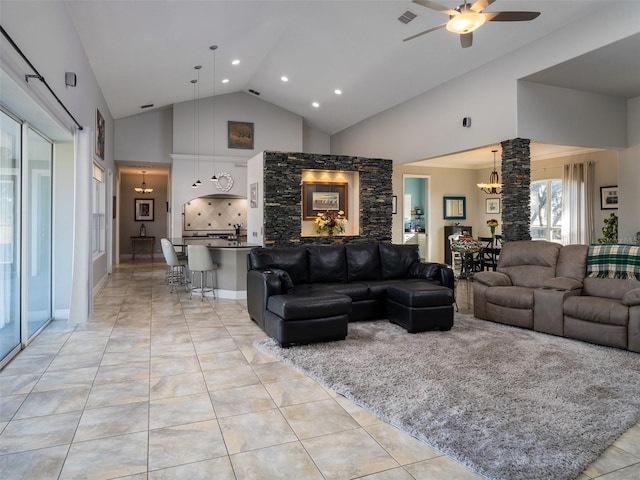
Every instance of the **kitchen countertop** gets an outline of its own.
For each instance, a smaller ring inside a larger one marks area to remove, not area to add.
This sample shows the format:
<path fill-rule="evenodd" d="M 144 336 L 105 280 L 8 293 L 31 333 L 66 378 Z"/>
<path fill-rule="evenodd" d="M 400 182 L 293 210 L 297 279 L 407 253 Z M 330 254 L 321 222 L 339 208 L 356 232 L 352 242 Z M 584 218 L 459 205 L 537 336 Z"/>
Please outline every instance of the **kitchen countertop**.
<path fill-rule="evenodd" d="M 259 245 L 246 242 L 226 239 L 220 239 L 207 237 L 201 236 L 203 237 L 192 237 L 172 238 L 171 241 L 174 246 L 195 245 L 204 245 L 213 248 L 223 248 L 234 249 L 260 247 Z"/>

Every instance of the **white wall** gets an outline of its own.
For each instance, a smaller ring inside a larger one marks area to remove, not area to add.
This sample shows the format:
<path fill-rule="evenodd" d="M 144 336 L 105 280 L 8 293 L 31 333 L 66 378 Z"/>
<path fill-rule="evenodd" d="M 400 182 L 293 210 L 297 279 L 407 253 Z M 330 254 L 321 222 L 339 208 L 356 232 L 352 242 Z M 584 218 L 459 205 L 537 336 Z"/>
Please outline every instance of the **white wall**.
<path fill-rule="evenodd" d="M 171 159 L 173 135 L 173 112 L 171 107 L 121 119 L 115 120 L 115 161 L 134 161 L 144 163 L 150 162 L 155 163 L 170 163 Z"/>
<path fill-rule="evenodd" d="M 247 182 L 249 187 L 253 184 L 257 184 L 257 208 L 252 208 L 250 202 L 250 195 L 247 196 L 249 200 L 247 214 L 247 242 L 252 244 L 263 245 L 264 239 L 263 225 L 264 219 L 264 159 L 262 151 L 247 162 Z"/>
<path fill-rule="evenodd" d="M 105 121 L 105 158 L 97 161 L 104 167 L 115 171 L 113 157 L 114 133 L 114 122 L 73 25 L 62 2 L 35 1 L 31 2 L 2 2 L 2 25 L 72 114 L 87 131 L 94 132 L 96 109 L 99 109 Z M 6 41 L 0 43 L 2 51 L 2 68 L 13 76 L 43 110 L 51 114 L 71 134 L 74 124 L 43 85 L 37 80 L 24 84 L 24 74 L 33 73 L 15 53 Z M 75 196 L 72 202 L 67 198 L 54 205 L 56 218 L 76 214 L 76 229 L 90 229 L 92 200 L 90 187 L 81 191 L 67 190 L 66 195 Z M 106 255 L 102 255 L 86 266 L 92 274 L 93 288 L 107 276 Z M 73 229 L 56 232 L 56 240 L 62 250 L 55 253 L 68 256 L 74 250 Z M 56 284 L 56 309 L 65 310 L 63 298 L 70 298 L 72 287 L 86 289 L 86 285 L 79 285 L 73 280 L 65 286 Z M 75 165 L 67 163 L 54 166 L 54 175 L 58 178 L 68 177 L 73 178 Z M 77 87 L 66 87 L 64 81 L 66 71 L 76 72 L 77 76 Z M 91 246 L 91 238 L 86 238 L 86 242 Z"/>
<path fill-rule="evenodd" d="M 303 153 L 326 154 L 330 154 L 330 136 L 327 134 L 305 123 L 303 126 Z"/>
<path fill-rule="evenodd" d="M 331 154 L 392 158 L 396 164 L 431 158 L 493 144 L 518 136 L 535 139 L 517 125 L 517 80 L 638 32 L 638 19 L 640 15 L 640 2 L 630 2 L 609 11 L 604 10 L 595 15 L 583 18 L 510 54 L 357 124 L 331 137 Z M 462 117 L 472 117 L 472 128 L 462 128 Z M 558 143 L 571 145 L 570 136 L 564 141 L 560 137 Z M 546 118 L 536 118 L 543 122 Z"/>
<path fill-rule="evenodd" d="M 187 154 L 214 155 L 213 139 L 214 115 L 215 113 L 215 155 L 241 159 L 245 161 L 261 151 L 266 150 L 291 151 L 297 152 L 303 149 L 303 136 L 302 117 L 243 92 L 240 92 L 211 98 L 199 99 L 199 144 L 194 152 L 194 101 L 175 104 L 173 108 L 173 154 Z M 227 141 L 228 121 L 250 122 L 254 124 L 254 149 L 229 149 Z"/>
<path fill-rule="evenodd" d="M 622 98 L 522 81 L 518 83 L 517 121 L 518 137 L 534 139 L 538 142 L 590 147 L 611 148 L 624 148 L 627 143 L 627 123 L 626 100 Z"/>
<path fill-rule="evenodd" d="M 628 148 L 620 152 L 619 157 L 618 183 L 619 189 L 619 203 L 625 207 L 618 209 L 619 223 L 619 242 L 636 243 L 636 233 L 640 231 L 640 112 L 640 96 L 629 100 L 627 104 L 628 118 Z"/>

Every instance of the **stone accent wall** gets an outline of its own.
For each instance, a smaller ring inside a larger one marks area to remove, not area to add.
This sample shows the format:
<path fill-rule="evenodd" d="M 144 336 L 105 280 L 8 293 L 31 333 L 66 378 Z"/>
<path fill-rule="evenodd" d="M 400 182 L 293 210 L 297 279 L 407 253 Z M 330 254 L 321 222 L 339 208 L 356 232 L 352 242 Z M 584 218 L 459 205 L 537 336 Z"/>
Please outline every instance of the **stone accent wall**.
<path fill-rule="evenodd" d="M 283 246 L 306 244 L 360 243 L 377 242 L 391 242 L 392 222 L 392 182 L 393 164 L 391 160 L 344 156 L 264 151 L 264 244 Z M 360 191 L 353 194 L 359 195 L 360 213 L 360 236 L 301 236 L 302 196 L 302 170 L 338 170 L 359 172 Z"/>
<path fill-rule="evenodd" d="M 530 240 L 530 180 L 531 176 L 529 139 L 516 138 L 501 142 L 502 152 L 502 180 L 503 186 L 502 201 L 503 205 L 502 218 L 502 236 L 504 241 Z"/>

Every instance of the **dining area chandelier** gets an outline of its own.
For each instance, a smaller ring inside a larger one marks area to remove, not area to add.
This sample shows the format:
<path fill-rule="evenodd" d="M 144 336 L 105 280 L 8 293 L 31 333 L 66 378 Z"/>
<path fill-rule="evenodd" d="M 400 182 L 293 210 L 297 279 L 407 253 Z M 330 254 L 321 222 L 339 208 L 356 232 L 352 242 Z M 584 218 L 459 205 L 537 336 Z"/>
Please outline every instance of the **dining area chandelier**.
<path fill-rule="evenodd" d="M 500 181 L 499 175 L 496 169 L 496 154 L 497 150 L 492 150 L 493 156 L 493 170 L 490 175 L 488 183 L 478 183 L 477 187 L 487 194 L 493 195 L 497 195 L 502 193 L 502 189 L 503 185 Z"/>

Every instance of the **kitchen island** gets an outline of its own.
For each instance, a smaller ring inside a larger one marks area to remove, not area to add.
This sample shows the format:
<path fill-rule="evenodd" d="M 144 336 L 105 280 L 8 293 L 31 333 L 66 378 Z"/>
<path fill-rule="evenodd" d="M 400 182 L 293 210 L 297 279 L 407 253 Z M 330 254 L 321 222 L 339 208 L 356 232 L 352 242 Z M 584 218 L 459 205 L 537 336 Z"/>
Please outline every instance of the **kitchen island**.
<path fill-rule="evenodd" d="M 188 245 L 204 245 L 208 247 L 213 262 L 219 265 L 214 276 L 217 277 L 216 294 L 219 298 L 238 299 L 246 299 L 246 289 L 247 255 L 250 249 L 260 245 L 250 244 L 243 241 L 206 237 L 190 237 L 174 238 L 170 240 L 178 250 L 182 249 L 188 254 Z M 195 281 L 199 280 L 196 275 Z"/>

